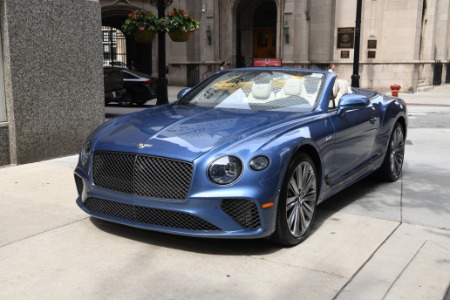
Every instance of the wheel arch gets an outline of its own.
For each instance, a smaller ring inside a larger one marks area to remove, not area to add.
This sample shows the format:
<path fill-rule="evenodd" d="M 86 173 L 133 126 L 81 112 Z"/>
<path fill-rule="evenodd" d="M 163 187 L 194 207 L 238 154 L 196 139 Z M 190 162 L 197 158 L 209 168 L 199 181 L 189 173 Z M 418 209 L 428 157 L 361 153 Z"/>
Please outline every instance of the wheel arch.
<path fill-rule="evenodd" d="M 320 189 L 322 181 L 322 163 L 318 150 L 313 146 L 309 144 L 304 144 L 297 149 L 292 158 L 293 159 L 301 152 L 305 153 L 309 155 L 313 161 L 316 169 L 316 172 L 318 172 L 318 178 L 320 178 L 318 185 L 319 185 L 318 189 L 320 192 Z"/>
<path fill-rule="evenodd" d="M 406 138 L 407 130 L 407 125 L 406 118 L 403 116 L 401 116 L 395 121 L 401 124 L 403 130 L 403 134 L 405 135 Z"/>

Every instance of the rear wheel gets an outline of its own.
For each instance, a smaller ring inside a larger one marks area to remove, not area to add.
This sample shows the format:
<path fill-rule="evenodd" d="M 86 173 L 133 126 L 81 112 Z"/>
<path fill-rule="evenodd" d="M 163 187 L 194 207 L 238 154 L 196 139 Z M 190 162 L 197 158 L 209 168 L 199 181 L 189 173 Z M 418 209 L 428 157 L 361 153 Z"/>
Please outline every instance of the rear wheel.
<path fill-rule="evenodd" d="M 316 169 L 313 161 L 307 154 L 303 153 L 297 155 L 290 164 L 284 180 L 278 206 L 276 230 L 272 238 L 279 243 L 288 246 L 296 245 L 303 241 L 307 236 L 312 227 L 315 214 L 318 195 L 318 181 Z"/>
<path fill-rule="evenodd" d="M 393 182 L 399 180 L 401 173 L 404 159 L 405 145 L 405 138 L 403 128 L 400 123 L 396 123 L 390 139 L 388 147 L 384 161 L 382 166 L 379 171 L 379 174 L 382 179 Z"/>

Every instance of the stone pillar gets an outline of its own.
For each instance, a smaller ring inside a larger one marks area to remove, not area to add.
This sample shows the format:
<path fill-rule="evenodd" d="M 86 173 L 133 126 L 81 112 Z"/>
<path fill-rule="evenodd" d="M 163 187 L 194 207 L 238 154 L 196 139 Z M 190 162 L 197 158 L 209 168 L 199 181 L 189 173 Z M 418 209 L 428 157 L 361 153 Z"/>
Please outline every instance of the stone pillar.
<path fill-rule="evenodd" d="M 10 163 L 16 164 L 28 163 L 77 153 L 88 134 L 104 120 L 104 97 L 102 64 L 101 19 L 99 0 L 1 0 L 1 35 L 3 43 L 3 59 L 7 116 L 7 123 L 9 138 Z"/>

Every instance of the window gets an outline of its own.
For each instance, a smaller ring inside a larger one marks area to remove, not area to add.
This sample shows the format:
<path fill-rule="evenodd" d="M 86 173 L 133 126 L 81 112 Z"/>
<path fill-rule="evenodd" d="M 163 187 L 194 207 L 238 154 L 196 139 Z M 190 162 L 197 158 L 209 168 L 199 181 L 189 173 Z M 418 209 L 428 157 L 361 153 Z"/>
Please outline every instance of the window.
<path fill-rule="evenodd" d="M 2 50 L 1 35 L 0 38 L 0 124 L 1 122 L 5 122 L 7 121 L 6 116 L 6 110 L 5 91 L 4 86 L 3 67 L 3 59 Z"/>
<path fill-rule="evenodd" d="M 118 62 L 126 63 L 126 39 L 122 32 L 118 29 L 106 26 L 102 26 L 103 53 L 103 65 L 112 65 Z"/>

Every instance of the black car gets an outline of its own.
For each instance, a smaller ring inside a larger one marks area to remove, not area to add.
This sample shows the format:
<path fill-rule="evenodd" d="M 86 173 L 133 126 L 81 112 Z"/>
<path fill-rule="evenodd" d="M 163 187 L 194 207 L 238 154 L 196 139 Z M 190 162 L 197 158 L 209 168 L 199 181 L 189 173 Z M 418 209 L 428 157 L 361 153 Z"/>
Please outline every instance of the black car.
<path fill-rule="evenodd" d="M 125 104 L 131 102 L 127 97 L 127 91 L 124 84 L 124 75 L 121 71 L 121 69 L 109 67 L 104 67 L 104 81 L 105 101 L 106 105 L 111 102 L 116 102 L 121 104 Z"/>
<path fill-rule="evenodd" d="M 124 85 L 127 91 L 127 95 L 131 102 L 139 105 L 143 105 L 149 100 L 156 98 L 156 78 L 150 76 L 146 74 L 136 71 L 128 69 L 122 69 L 124 80 Z"/>

